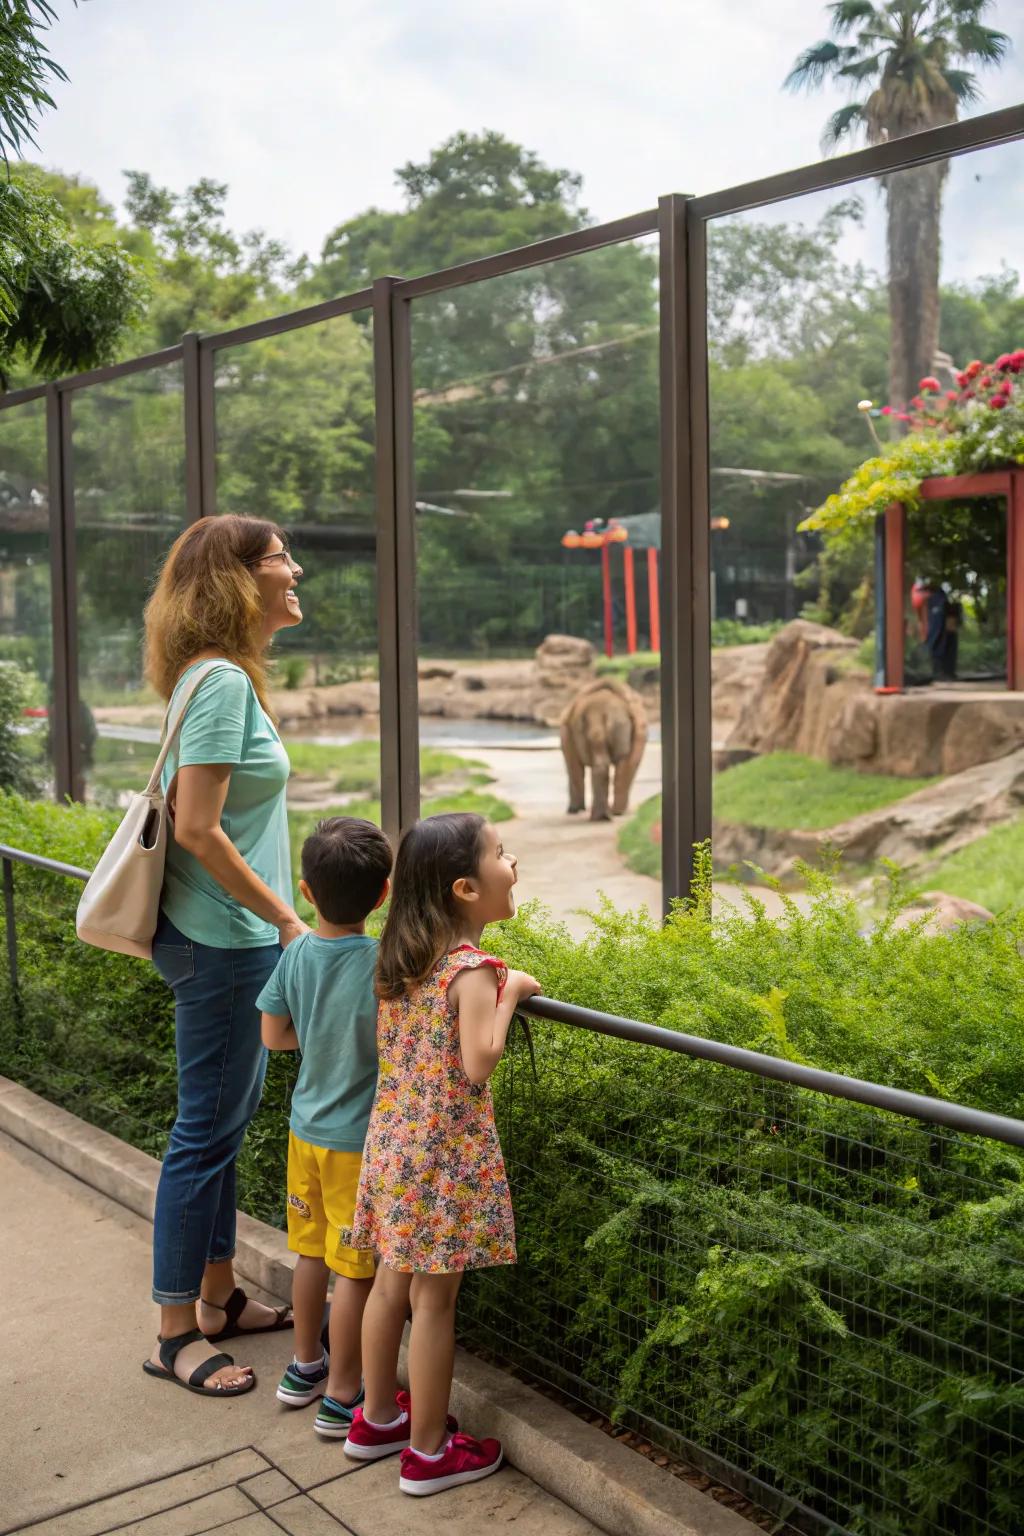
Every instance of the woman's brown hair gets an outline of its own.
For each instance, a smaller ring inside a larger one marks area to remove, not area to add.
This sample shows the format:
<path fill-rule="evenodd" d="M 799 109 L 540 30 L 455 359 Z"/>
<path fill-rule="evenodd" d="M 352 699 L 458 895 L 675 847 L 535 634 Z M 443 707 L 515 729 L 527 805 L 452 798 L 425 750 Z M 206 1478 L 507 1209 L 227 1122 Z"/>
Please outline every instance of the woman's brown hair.
<path fill-rule="evenodd" d="M 262 708 L 270 714 L 262 626 L 264 607 L 257 584 L 246 562 L 260 558 L 275 535 L 286 545 L 284 533 L 271 521 L 230 514 L 202 518 L 188 527 L 171 546 L 145 610 L 145 675 L 162 698 L 169 699 L 186 665 L 202 651 L 214 648 L 248 673 Z"/>
<path fill-rule="evenodd" d="M 380 998 L 401 998 L 409 989 L 427 979 L 456 936 L 459 914 L 452 886 L 457 879 L 476 876 L 483 850 L 484 817 L 474 813 L 446 813 L 428 817 L 412 826 L 403 837 L 397 854 L 389 911 L 380 940 L 375 987 Z"/>

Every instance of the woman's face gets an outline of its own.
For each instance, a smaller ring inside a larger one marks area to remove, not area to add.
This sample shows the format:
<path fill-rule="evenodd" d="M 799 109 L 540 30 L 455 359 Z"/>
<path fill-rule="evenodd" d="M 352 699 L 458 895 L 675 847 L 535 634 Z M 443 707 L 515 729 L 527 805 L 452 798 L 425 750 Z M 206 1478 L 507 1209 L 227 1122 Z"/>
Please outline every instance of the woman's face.
<path fill-rule="evenodd" d="M 301 623 L 303 616 L 296 589 L 298 580 L 302 575 L 302 568 L 292 561 L 279 537 L 273 534 L 263 555 L 248 565 L 258 586 L 265 610 L 264 635 L 267 641 L 279 630 Z"/>

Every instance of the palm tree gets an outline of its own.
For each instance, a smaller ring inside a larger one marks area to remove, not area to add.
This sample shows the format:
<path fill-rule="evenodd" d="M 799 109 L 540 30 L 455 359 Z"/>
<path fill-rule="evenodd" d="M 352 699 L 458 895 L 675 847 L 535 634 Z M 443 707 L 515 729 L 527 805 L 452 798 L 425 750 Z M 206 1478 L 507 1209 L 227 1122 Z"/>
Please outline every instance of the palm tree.
<path fill-rule="evenodd" d="M 840 0 L 830 5 L 832 37 L 801 53 L 784 84 L 789 89 L 816 88 L 831 80 L 847 84 L 855 98 L 831 115 L 823 137 L 823 149 L 830 150 L 863 132 L 869 143 L 876 144 L 957 120 L 959 108 L 974 103 L 982 95 L 975 76 L 963 65 L 1000 63 L 1009 48 L 1008 36 L 981 23 L 993 0 Z M 890 401 L 904 405 L 916 392 L 921 376 L 931 373 L 939 338 L 939 267 L 941 200 L 949 162 L 939 161 L 885 177 L 890 319 Z"/>

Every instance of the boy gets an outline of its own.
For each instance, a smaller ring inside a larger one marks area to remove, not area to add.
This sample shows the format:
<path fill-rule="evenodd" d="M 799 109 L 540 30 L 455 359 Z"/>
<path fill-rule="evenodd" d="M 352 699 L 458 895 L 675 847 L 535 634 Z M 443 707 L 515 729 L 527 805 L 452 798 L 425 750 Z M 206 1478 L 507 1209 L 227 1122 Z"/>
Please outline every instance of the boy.
<path fill-rule="evenodd" d="M 298 1408 L 324 1397 L 313 1428 L 325 1438 L 344 1437 L 362 1397 L 360 1337 L 362 1313 L 374 1276 L 373 1254 L 341 1246 L 339 1229 L 351 1227 L 363 1147 L 377 1076 L 375 968 L 378 942 L 365 934 L 365 918 L 385 900 L 390 887 L 392 852 L 385 835 L 369 821 L 341 816 L 322 820 L 302 847 L 300 892 L 316 910 L 317 929 L 291 941 L 256 1002 L 262 1011 L 262 1040 L 270 1050 L 301 1050 L 302 1060 L 292 1097 L 289 1137 L 287 1215 L 289 1248 L 298 1254 L 293 1286 L 295 1357 L 276 1390 L 279 1401 Z M 336 1277 L 330 1314 L 328 1355 L 321 1344 L 321 1326 L 330 1270 Z"/>

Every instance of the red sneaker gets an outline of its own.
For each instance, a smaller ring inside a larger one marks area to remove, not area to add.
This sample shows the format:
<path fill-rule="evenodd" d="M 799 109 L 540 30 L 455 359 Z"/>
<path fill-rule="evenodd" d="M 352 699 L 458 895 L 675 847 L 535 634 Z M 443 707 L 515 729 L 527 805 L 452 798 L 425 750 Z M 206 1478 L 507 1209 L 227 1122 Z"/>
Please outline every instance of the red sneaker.
<path fill-rule="evenodd" d="M 462 1484 L 488 1477 L 499 1469 L 504 1458 L 500 1442 L 491 1438 L 477 1440 L 467 1434 L 456 1433 L 451 1437 L 440 1460 L 428 1460 L 412 1449 L 402 1450 L 399 1487 L 403 1492 L 413 1495 L 429 1495 Z"/>
<path fill-rule="evenodd" d="M 399 1412 L 398 1421 L 389 1427 L 382 1428 L 367 1422 L 363 1408 L 356 1409 L 343 1449 L 346 1456 L 355 1459 L 371 1461 L 382 1458 L 406 1449 L 410 1443 L 410 1400 L 408 1392 L 400 1391 L 395 1398 Z"/>
<path fill-rule="evenodd" d="M 368 1422 L 361 1407 L 355 1410 L 344 1446 L 344 1454 L 352 1459 L 367 1460 L 376 1460 L 404 1450 L 410 1445 L 410 1425 L 411 1403 L 409 1392 L 402 1390 L 396 1394 L 396 1405 L 399 1410 L 398 1422 L 384 1429 Z M 449 1414 L 445 1425 L 449 1434 L 454 1435 L 458 1430 L 457 1420 Z"/>

